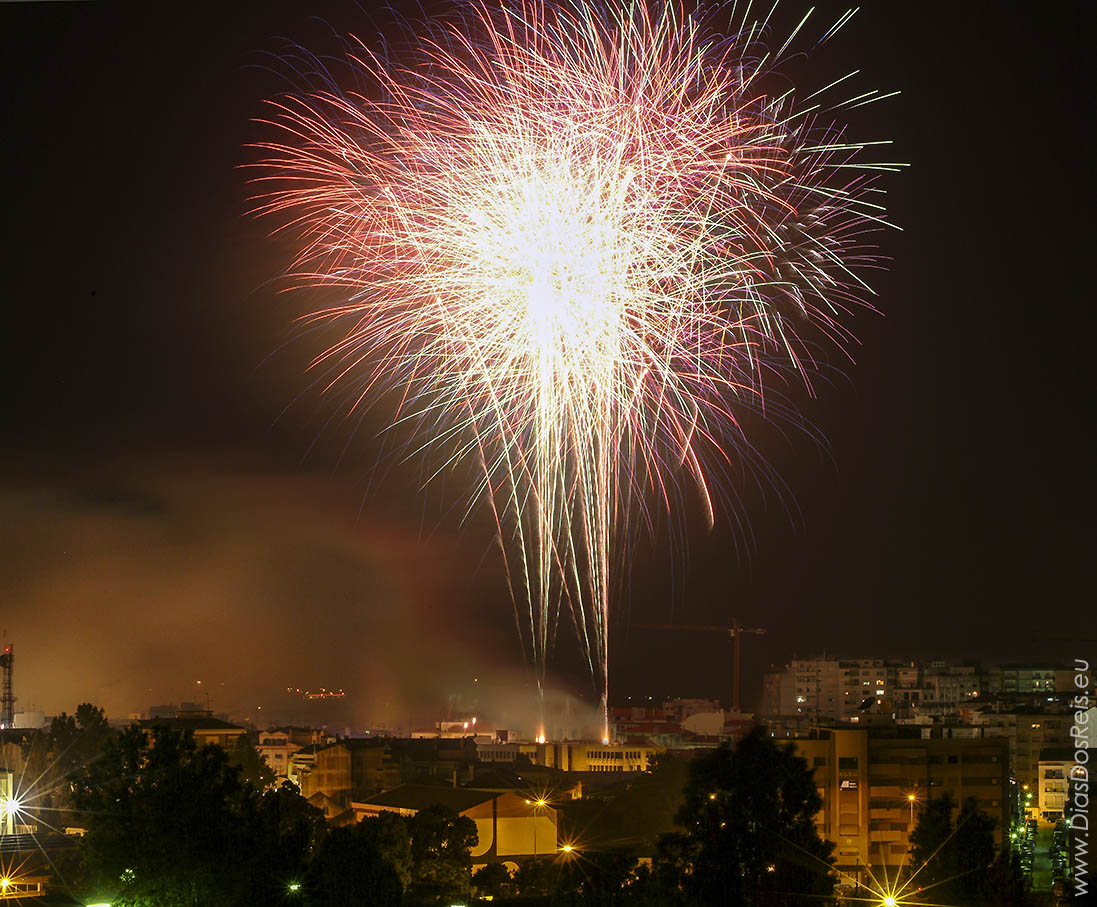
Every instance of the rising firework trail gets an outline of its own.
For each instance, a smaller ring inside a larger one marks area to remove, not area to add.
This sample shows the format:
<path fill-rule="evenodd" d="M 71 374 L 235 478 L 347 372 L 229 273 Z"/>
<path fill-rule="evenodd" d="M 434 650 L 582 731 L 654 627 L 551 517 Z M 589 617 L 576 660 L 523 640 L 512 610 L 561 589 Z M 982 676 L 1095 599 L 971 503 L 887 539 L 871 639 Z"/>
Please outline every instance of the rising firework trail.
<path fill-rule="evenodd" d="M 339 340 L 313 362 L 327 389 L 350 389 L 350 409 L 399 393 L 392 424 L 402 426 L 409 451 L 427 451 L 432 475 L 474 464 L 473 499 L 486 503 L 495 517 L 518 625 L 543 696 L 546 661 L 561 614 L 569 615 L 607 710 L 609 609 L 620 579 L 623 544 L 655 504 L 672 509 L 684 489 L 694 488 L 712 523 L 722 468 L 751 458 L 738 419 L 746 409 L 780 413 L 772 378 L 811 374 L 813 360 L 803 326 L 842 345 L 850 339 L 842 318 L 870 292 L 856 272 L 875 262 L 870 236 L 884 221 L 874 177 L 892 165 L 861 162 L 865 143 L 849 140 L 830 112 L 884 97 L 871 91 L 837 102 L 844 78 L 801 101 L 778 71 L 808 17 L 784 41 L 768 43 L 769 25 L 732 12 L 729 34 L 716 29 L 718 11 L 687 12 L 675 5 L 503 2 L 459 5 L 450 16 L 406 28 L 406 46 L 375 51 L 356 39 L 347 42 L 345 81 L 308 55 L 299 57 L 298 88 L 272 101 L 265 122 L 278 136 L 261 144 L 256 211 L 278 217 L 302 245 L 290 271 L 300 284 L 338 289 L 340 300 L 305 319 L 340 324 Z M 826 41 L 849 19 L 849 13 L 821 35 Z"/>

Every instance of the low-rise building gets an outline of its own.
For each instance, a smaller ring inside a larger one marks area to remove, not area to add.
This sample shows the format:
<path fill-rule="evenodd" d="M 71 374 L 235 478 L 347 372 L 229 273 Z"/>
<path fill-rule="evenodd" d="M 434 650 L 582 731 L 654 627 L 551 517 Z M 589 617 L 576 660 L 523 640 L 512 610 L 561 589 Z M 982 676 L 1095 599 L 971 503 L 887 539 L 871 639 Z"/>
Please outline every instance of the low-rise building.
<path fill-rule="evenodd" d="M 514 765 L 528 760 L 531 765 L 550 767 L 568 772 L 631 772 L 648 770 L 654 756 L 665 751 L 665 747 L 642 743 L 606 744 L 599 742 L 568 741 L 539 743 L 524 742 L 492 743 L 476 743 L 476 754 L 479 761 Z"/>
<path fill-rule="evenodd" d="M 348 808 L 352 799 L 361 799 L 385 789 L 396 787 L 400 781 L 399 768 L 384 742 L 364 739 L 347 739 L 324 745 L 303 748 L 291 756 L 294 777 L 290 779 L 300 787 L 302 796 L 311 801 L 315 795 L 323 795 L 326 804 L 334 804 L 343 809 Z"/>
<path fill-rule="evenodd" d="M 1038 764 L 1038 781 L 1037 808 L 1033 809 L 1029 800 L 1026 811 L 1029 816 L 1053 824 L 1063 818 L 1068 796 L 1071 775 L 1076 765 L 1075 758 L 1076 749 L 1068 747 L 1062 748 L 1046 748 L 1041 752 Z"/>
<path fill-rule="evenodd" d="M 214 717 L 212 711 L 206 710 L 177 711 L 174 717 L 157 717 L 140 721 L 139 726 L 149 733 L 158 728 L 182 732 L 191 732 L 199 746 L 215 744 L 230 752 L 236 747 L 237 740 L 247 732 L 245 728 Z"/>
<path fill-rule="evenodd" d="M 272 730 L 259 733 L 257 751 L 271 770 L 279 780 L 288 778 L 291 756 L 303 747 L 293 742 L 288 732 L 283 730 Z"/>
<path fill-rule="evenodd" d="M 351 804 L 357 821 L 389 810 L 408 817 L 432 805 L 440 805 L 472 820 L 476 825 L 478 840 L 471 852 L 475 869 L 490 862 L 501 862 L 517 869 L 516 859 L 534 856 L 554 855 L 559 852 L 557 812 L 551 804 L 513 792 L 409 784 Z"/>
<path fill-rule="evenodd" d="M 720 701 L 713 699 L 681 698 L 665 701 L 662 705 L 662 717 L 671 722 L 680 723 L 691 716 L 696 714 L 716 711 L 721 709 Z"/>

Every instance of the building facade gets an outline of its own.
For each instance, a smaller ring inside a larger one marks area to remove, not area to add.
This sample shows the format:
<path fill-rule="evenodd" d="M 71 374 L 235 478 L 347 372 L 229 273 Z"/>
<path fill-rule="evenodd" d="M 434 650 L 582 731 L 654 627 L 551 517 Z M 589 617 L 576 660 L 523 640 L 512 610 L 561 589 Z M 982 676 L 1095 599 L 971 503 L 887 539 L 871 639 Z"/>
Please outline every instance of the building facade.
<path fill-rule="evenodd" d="M 177 711 L 174 717 L 160 717 L 143 720 L 139 722 L 140 727 L 150 734 L 157 728 L 192 733 L 199 747 L 209 744 L 217 745 L 229 752 L 234 749 L 238 741 L 246 732 L 245 728 L 214 717 L 212 711 L 206 710 Z"/>
<path fill-rule="evenodd" d="M 256 749 L 278 780 L 287 779 L 290 771 L 290 760 L 293 754 L 301 750 L 302 746 L 293 742 L 288 732 L 275 730 L 260 732 Z"/>
<path fill-rule="evenodd" d="M 361 801 L 353 801 L 352 806 L 357 821 L 389 810 L 408 817 L 434 804 L 447 807 L 475 822 L 478 839 L 471 852 L 475 870 L 491 862 L 502 862 L 512 869 L 518 868 L 515 860 L 527 857 L 556 855 L 559 851 L 557 811 L 550 803 L 535 800 L 513 791 L 506 792 L 409 784 Z"/>
<path fill-rule="evenodd" d="M 609 773 L 647 771 L 654 756 L 665 751 L 664 747 L 651 744 L 605 744 L 598 742 L 573 741 L 537 743 L 522 742 L 506 743 L 493 742 L 476 744 L 476 754 L 479 761 L 513 765 L 524 758 L 534 765 L 575 772 Z"/>
<path fill-rule="evenodd" d="M 987 739 L 878 736 L 866 729 L 835 729 L 819 731 L 815 738 L 792 740 L 796 753 L 807 760 L 824 805 L 816 820 L 820 836 L 835 843 L 836 870 L 848 877 L 864 880 L 867 866 L 875 875 L 885 872 L 892 878 L 909 860 L 909 836 L 926 801 L 948 793 L 957 807 L 969 797 L 974 797 L 978 807 L 997 821 L 996 843 L 1001 844 L 1002 829 L 1009 829 L 1009 793 L 1008 744 L 1003 740 Z"/>

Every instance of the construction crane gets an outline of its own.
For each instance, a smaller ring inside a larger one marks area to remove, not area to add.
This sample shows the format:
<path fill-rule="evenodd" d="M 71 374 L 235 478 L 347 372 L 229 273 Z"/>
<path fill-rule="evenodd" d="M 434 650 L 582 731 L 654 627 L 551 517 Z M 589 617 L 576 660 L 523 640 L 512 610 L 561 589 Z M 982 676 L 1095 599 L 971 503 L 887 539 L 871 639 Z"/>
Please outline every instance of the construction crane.
<path fill-rule="evenodd" d="M 743 634 L 765 635 L 765 628 L 753 628 L 741 626 L 736 618 L 732 618 L 731 626 L 660 624 L 633 624 L 637 628 L 661 630 L 677 630 L 727 633 L 733 641 L 733 674 L 732 709 L 737 712 L 741 711 L 740 700 L 740 664 L 741 638 Z"/>

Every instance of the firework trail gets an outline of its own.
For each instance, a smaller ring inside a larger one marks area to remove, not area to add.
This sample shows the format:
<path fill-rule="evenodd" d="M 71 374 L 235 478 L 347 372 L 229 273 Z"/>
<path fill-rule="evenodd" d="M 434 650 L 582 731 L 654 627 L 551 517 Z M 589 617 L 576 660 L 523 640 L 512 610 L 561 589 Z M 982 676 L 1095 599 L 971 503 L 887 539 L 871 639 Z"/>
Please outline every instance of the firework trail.
<path fill-rule="evenodd" d="M 796 329 L 805 323 L 842 345 L 850 339 L 840 319 L 869 293 L 855 271 L 875 261 L 866 237 L 882 224 L 873 176 L 890 165 L 859 163 L 863 143 L 847 141 L 839 127 L 820 121 L 826 89 L 798 103 L 788 84 L 767 88 L 804 20 L 776 52 L 766 48 L 767 23 L 742 18 L 730 38 L 713 29 L 714 14 L 636 3 L 617 9 L 526 0 L 511 6 L 475 2 L 411 31 L 407 48 L 380 56 L 358 41 L 347 49 L 352 91 L 316 64 L 310 83 L 273 101 L 266 123 L 279 134 L 263 148 L 257 212 L 277 216 L 302 245 L 291 272 L 301 284 L 338 288 L 343 301 L 306 319 L 339 322 L 341 339 L 314 361 L 327 387 L 353 387 L 352 409 L 397 388 L 401 398 L 393 420 L 436 456 L 437 474 L 471 461 L 480 479 L 471 498 L 488 503 L 496 521 L 520 635 L 532 655 L 539 691 L 560 615 L 569 615 L 607 707 L 609 610 L 623 539 L 654 500 L 669 507 L 684 486 L 696 488 L 711 521 L 715 515 L 709 477 L 744 454 L 737 413 L 762 406 L 771 376 L 785 371 L 809 375 L 811 358 Z M 843 103 L 850 107 L 883 97 L 870 91 Z"/>

